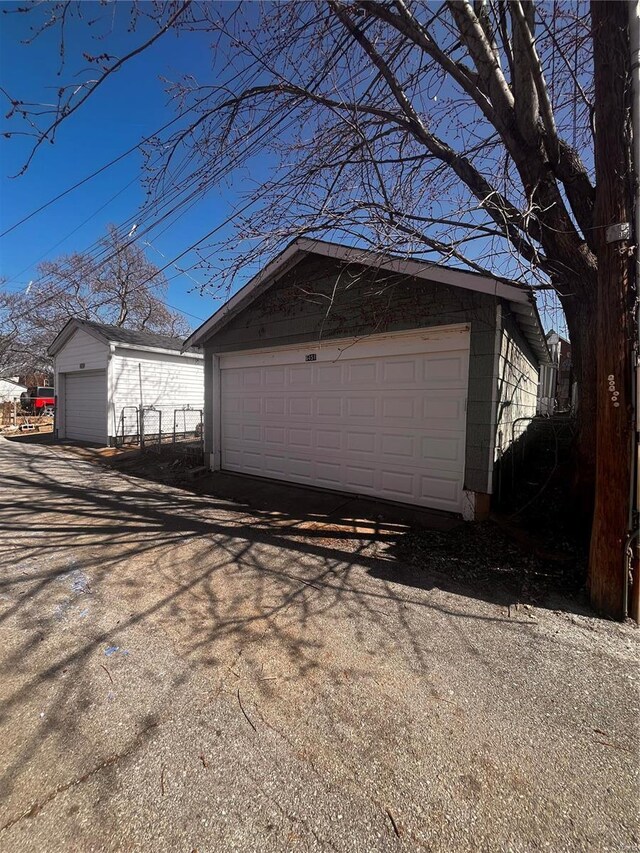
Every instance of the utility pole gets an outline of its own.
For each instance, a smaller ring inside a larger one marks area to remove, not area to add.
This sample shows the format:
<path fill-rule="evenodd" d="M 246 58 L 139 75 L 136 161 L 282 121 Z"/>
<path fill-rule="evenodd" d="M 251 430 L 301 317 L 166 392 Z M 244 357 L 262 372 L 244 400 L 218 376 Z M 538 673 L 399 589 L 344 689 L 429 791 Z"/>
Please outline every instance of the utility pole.
<path fill-rule="evenodd" d="M 627 615 L 628 585 L 627 553 L 631 501 L 632 441 L 635 437 L 632 393 L 632 353 L 635 340 L 633 266 L 632 258 L 633 176 L 631 163 L 629 3 L 622 0 L 592 0 L 591 7 L 594 53 L 595 121 L 595 161 L 596 187 L 594 221 L 598 263 L 597 327 L 595 347 L 597 392 L 596 411 L 596 500 L 590 558 L 589 593 L 594 609 L 619 620 Z"/>
<path fill-rule="evenodd" d="M 636 345 L 634 349 L 635 361 L 633 365 L 632 391 L 635 399 L 635 416 L 633 446 L 634 479 L 631 484 L 635 497 L 628 541 L 628 564 L 632 574 L 628 613 L 636 622 L 640 622 L 640 568 L 638 530 L 640 515 L 640 312 L 637 299 L 640 292 L 640 0 L 633 0 L 629 4 L 629 34 L 631 53 L 632 138 L 632 155 L 635 182 L 634 209 L 636 310 L 635 314 L 636 328 Z"/>

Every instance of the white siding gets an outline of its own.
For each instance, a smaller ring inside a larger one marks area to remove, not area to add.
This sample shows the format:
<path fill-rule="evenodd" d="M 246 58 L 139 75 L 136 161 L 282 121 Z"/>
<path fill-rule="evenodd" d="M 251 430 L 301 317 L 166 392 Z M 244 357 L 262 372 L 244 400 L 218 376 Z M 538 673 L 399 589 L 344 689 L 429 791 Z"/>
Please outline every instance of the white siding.
<path fill-rule="evenodd" d="M 9 381 L 0 379 L 0 402 L 8 402 L 19 401 L 21 393 L 25 392 L 28 388 L 25 386 L 16 384 Z"/>
<path fill-rule="evenodd" d="M 498 398 L 496 444 L 496 459 L 508 449 L 512 442 L 525 432 L 530 422 L 536 416 L 539 373 L 537 364 L 521 334 L 511 319 L 506 317 L 502 332 L 498 371 Z"/>
<path fill-rule="evenodd" d="M 115 436 L 123 407 L 136 406 L 154 406 L 163 411 L 163 424 L 168 417 L 172 423 L 174 409 L 189 406 L 196 409 L 203 409 L 204 388 L 203 359 L 191 356 L 171 355 L 118 348 L 111 359 L 111 404 L 109 414 L 109 434 Z"/>
<path fill-rule="evenodd" d="M 108 360 L 109 348 L 107 344 L 100 341 L 81 329 L 77 329 L 55 357 L 55 372 L 67 372 L 78 371 L 83 369 L 90 370 L 105 368 Z"/>

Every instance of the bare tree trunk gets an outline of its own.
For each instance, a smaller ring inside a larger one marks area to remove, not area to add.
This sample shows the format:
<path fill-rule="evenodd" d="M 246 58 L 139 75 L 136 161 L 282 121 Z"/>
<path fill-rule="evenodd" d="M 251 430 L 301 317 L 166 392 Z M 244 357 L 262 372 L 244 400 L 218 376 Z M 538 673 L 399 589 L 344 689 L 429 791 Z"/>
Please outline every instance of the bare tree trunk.
<path fill-rule="evenodd" d="M 583 284 L 583 295 L 578 299 L 571 298 L 563 300 L 571 344 L 572 365 L 578 388 L 578 403 L 577 432 L 574 463 L 573 487 L 576 515 L 586 530 L 590 530 L 593 517 L 595 493 L 596 447 L 596 352 L 595 347 L 597 318 L 596 281 L 589 290 Z M 587 297 L 589 291 L 593 294 Z"/>
<path fill-rule="evenodd" d="M 596 130 L 595 153 L 596 183 L 595 221 L 598 263 L 596 411 L 597 417 L 596 453 L 596 497 L 589 565 L 589 588 L 592 605 L 600 612 L 614 618 L 624 618 L 625 575 L 624 570 L 624 545 L 629 523 L 632 419 L 631 399 L 632 279 L 630 244 L 628 240 L 609 241 L 606 228 L 617 223 L 630 223 L 632 219 L 631 170 L 629 159 L 629 67 L 628 10 L 626 2 L 594 0 L 591 4 L 594 47 L 595 113 Z"/>

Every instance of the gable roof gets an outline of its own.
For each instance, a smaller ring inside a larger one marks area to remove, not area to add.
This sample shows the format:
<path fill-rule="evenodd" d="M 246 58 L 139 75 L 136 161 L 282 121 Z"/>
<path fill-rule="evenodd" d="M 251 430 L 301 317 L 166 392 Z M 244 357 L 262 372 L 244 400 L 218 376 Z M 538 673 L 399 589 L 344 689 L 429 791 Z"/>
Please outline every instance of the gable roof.
<path fill-rule="evenodd" d="M 529 344 L 541 363 L 549 361 L 549 354 L 533 291 L 529 286 L 496 277 L 492 277 L 427 262 L 316 239 L 298 238 L 292 242 L 187 338 L 184 347 L 200 346 L 224 327 L 234 317 L 247 307 L 286 273 L 311 254 L 322 256 L 330 259 L 367 266 L 433 282 L 489 294 L 507 300 Z"/>
<path fill-rule="evenodd" d="M 77 329 L 82 329 L 106 344 L 114 344 L 130 348 L 134 348 L 164 352 L 173 352 L 178 355 L 186 351 L 195 356 L 201 355 L 190 347 L 186 349 L 182 338 L 167 336 L 141 330 L 133 330 L 120 327 L 72 317 L 66 324 L 49 346 L 47 352 L 53 356 L 61 349 Z"/>

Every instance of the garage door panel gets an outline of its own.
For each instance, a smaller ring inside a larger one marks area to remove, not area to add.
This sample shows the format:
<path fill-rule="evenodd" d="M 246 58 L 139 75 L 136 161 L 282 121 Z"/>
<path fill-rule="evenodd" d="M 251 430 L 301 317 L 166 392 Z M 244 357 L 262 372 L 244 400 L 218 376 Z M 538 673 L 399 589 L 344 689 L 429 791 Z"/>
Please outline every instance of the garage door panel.
<path fill-rule="evenodd" d="M 316 399 L 316 414 L 320 417 L 342 417 L 343 398 L 335 396 L 327 397 L 321 396 Z"/>
<path fill-rule="evenodd" d="M 267 445 L 271 444 L 282 445 L 286 444 L 286 428 L 282 426 L 266 426 L 264 429 L 264 441 Z"/>
<path fill-rule="evenodd" d="M 346 379 L 345 384 L 352 387 L 363 385 L 368 387 L 377 382 L 378 376 L 378 363 L 374 362 L 354 362 L 346 366 Z"/>
<path fill-rule="evenodd" d="M 263 373 L 264 385 L 268 388 L 278 387 L 283 388 L 285 384 L 285 369 L 282 367 L 268 367 L 263 369 Z"/>
<path fill-rule="evenodd" d="M 342 446 L 342 432 L 338 429 L 333 430 L 321 429 L 316 430 L 316 447 L 321 450 L 340 450 Z"/>
<path fill-rule="evenodd" d="M 429 465 L 445 469 L 458 469 L 464 458 L 464 442 L 462 437 L 437 435 L 424 435 L 421 440 L 420 455 L 422 460 Z"/>
<path fill-rule="evenodd" d="M 459 352 L 448 357 L 426 358 L 422 360 L 423 370 L 423 378 L 426 383 L 436 385 L 445 384 L 449 387 L 461 387 L 466 386 L 466 365 L 464 360 Z"/>
<path fill-rule="evenodd" d="M 380 436 L 380 448 L 381 454 L 385 457 L 400 457 L 404 460 L 409 459 L 413 459 L 416 453 L 416 441 L 415 437 L 398 432 L 399 433 L 385 433 Z"/>
<path fill-rule="evenodd" d="M 323 460 L 318 460 L 315 464 L 315 472 L 317 480 L 326 484 L 330 484 L 333 488 L 342 486 L 343 478 L 342 467 L 339 463 Z"/>
<path fill-rule="evenodd" d="M 311 397 L 306 395 L 304 396 L 291 397 L 288 402 L 289 403 L 288 408 L 289 414 L 293 416 L 305 415 L 309 416 L 312 415 L 313 409 L 313 401 Z"/>
<path fill-rule="evenodd" d="M 286 456 L 282 455 L 274 455 L 265 453 L 264 458 L 264 471 L 269 474 L 272 474 L 281 472 L 286 464 Z"/>
<path fill-rule="evenodd" d="M 430 499 L 437 500 L 441 505 L 446 504 L 454 506 L 459 503 L 461 495 L 461 490 L 457 478 L 450 478 L 443 474 L 433 474 L 420 476 L 420 496 L 423 500 Z"/>
<path fill-rule="evenodd" d="M 263 366 L 255 362 L 260 356 L 252 354 L 244 377 L 243 355 L 221 358 L 221 464 L 226 469 L 456 511 L 461 510 L 464 469 L 468 333 L 457 338 L 457 347 L 431 340 L 427 352 L 402 352 L 357 359 L 357 347 L 346 348 L 339 361 L 294 365 L 292 351 L 266 353 Z M 301 349 L 296 357 L 303 359 L 306 353 Z"/>
<path fill-rule="evenodd" d="M 107 379 L 105 370 L 64 374 L 64 429 L 66 438 L 74 440 L 93 442 L 107 444 Z"/>
<path fill-rule="evenodd" d="M 230 390 L 234 388 L 242 387 L 242 369 L 227 369 L 222 374 L 221 380 L 223 389 Z"/>
<path fill-rule="evenodd" d="M 412 358 L 408 360 L 397 361 L 389 360 L 383 363 L 382 376 L 382 382 L 386 384 L 391 382 L 395 385 L 406 383 L 411 385 L 415 384 L 416 378 L 416 372 L 418 368 L 418 359 Z"/>
<path fill-rule="evenodd" d="M 241 436 L 244 441 L 257 442 L 262 442 L 262 427 L 258 424 L 249 424 L 245 423 L 241 425 Z"/>
<path fill-rule="evenodd" d="M 431 392 L 422 399 L 421 404 L 422 420 L 433 425 L 442 425 L 452 429 L 464 430 L 466 422 L 466 413 L 464 401 L 457 392 L 448 392 L 448 394 Z"/>
<path fill-rule="evenodd" d="M 405 472 L 398 470 L 383 470 L 381 472 L 381 487 L 383 491 L 398 500 L 409 501 L 414 497 L 414 483 L 415 477 L 413 473 Z"/>
<path fill-rule="evenodd" d="M 376 454 L 378 441 L 377 443 L 378 434 L 375 432 L 370 432 L 356 431 L 347 429 L 346 434 L 346 449 L 357 454 Z"/>
<path fill-rule="evenodd" d="M 287 370 L 287 385 L 290 387 L 301 387 L 306 389 L 313 381 L 313 369 L 310 365 L 303 367 L 289 367 Z"/>
<path fill-rule="evenodd" d="M 338 386 L 341 384 L 342 370 L 342 365 L 325 365 L 319 364 L 316 369 L 316 378 L 317 382 L 320 386 L 328 384 L 334 386 Z"/>
<path fill-rule="evenodd" d="M 376 470 L 369 467 L 350 465 L 345 465 L 345 473 L 344 480 L 347 487 L 355 489 L 367 488 L 369 490 L 373 490 L 375 486 Z"/>
<path fill-rule="evenodd" d="M 415 419 L 417 415 L 416 402 L 420 402 L 421 398 L 416 399 L 416 395 L 413 394 L 404 396 L 395 395 L 383 398 L 382 403 L 381 414 L 384 422 L 390 420 L 394 422 L 400 419 L 405 422 Z"/>
<path fill-rule="evenodd" d="M 305 480 L 306 481 L 312 481 L 315 474 L 315 467 L 311 460 L 293 457 L 289 457 L 288 462 L 288 470 L 290 470 L 294 476 Z M 288 479 L 287 473 L 286 475 L 281 468 L 278 473 L 280 479 Z"/>
<path fill-rule="evenodd" d="M 286 411 L 286 401 L 284 397 L 267 397 L 264 401 L 265 414 L 270 415 L 280 415 L 284 416 Z"/>

